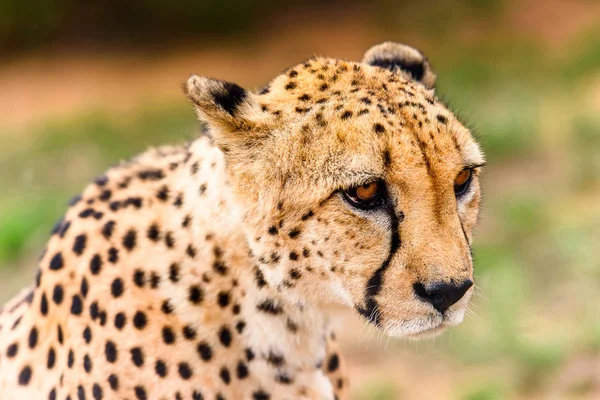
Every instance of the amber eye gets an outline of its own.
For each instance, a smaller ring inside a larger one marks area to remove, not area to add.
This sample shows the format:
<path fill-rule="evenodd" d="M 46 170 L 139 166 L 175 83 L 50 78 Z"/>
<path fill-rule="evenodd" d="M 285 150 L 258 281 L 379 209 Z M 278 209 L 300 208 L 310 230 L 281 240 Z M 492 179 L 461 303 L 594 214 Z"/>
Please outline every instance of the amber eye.
<path fill-rule="evenodd" d="M 358 208 L 367 209 L 379 207 L 385 204 L 384 185 L 382 181 L 375 181 L 363 185 L 357 186 L 343 192 L 344 198 L 352 205 Z"/>
<path fill-rule="evenodd" d="M 472 178 L 472 169 L 468 168 L 463 170 L 459 173 L 455 179 L 454 184 L 454 189 L 456 197 L 460 197 L 468 192 Z"/>

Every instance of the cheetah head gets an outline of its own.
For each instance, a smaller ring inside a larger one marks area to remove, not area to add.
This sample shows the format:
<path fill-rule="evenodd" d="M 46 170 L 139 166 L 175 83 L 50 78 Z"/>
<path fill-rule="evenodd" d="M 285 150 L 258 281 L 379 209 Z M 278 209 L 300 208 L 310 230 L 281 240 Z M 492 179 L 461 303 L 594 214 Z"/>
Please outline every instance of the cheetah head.
<path fill-rule="evenodd" d="M 257 270 L 276 290 L 298 302 L 341 303 L 353 308 L 370 322 L 391 336 L 421 337 L 433 335 L 461 322 L 473 289 L 472 230 L 477 220 L 480 201 L 479 169 L 484 163 L 483 154 L 469 131 L 434 95 L 435 76 L 425 56 L 415 49 L 397 43 L 385 43 L 369 49 L 361 63 L 315 57 L 285 71 L 257 94 L 235 84 L 199 76 L 191 76 L 183 87 L 201 120 L 207 124 L 213 141 L 224 154 L 228 176 L 243 220 L 242 225 L 252 252 L 257 261 Z"/>

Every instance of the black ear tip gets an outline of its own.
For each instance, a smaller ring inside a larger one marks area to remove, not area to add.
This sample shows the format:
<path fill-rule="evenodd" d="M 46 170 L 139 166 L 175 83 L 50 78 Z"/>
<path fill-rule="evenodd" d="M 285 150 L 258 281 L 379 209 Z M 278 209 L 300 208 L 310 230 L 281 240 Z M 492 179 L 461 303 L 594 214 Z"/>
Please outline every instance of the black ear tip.
<path fill-rule="evenodd" d="M 387 42 L 374 46 L 367 51 L 364 56 L 362 62 L 371 65 L 388 69 L 396 73 L 402 73 L 411 79 L 419 82 L 429 88 L 434 86 L 436 77 L 432 70 L 426 57 L 420 52 L 412 47 L 397 43 L 391 42 Z"/>
<path fill-rule="evenodd" d="M 215 106 L 227 112 L 230 116 L 234 116 L 243 102 L 247 99 L 248 93 L 246 90 L 234 83 L 209 78 L 201 76 L 192 75 L 183 85 L 183 90 L 187 97 L 196 105 L 206 112 Z"/>
<path fill-rule="evenodd" d="M 243 103 L 247 96 L 247 91 L 241 87 L 234 83 L 228 82 L 222 82 L 222 87 L 214 91 L 213 94 L 215 102 L 227 112 L 233 116 L 237 110 L 239 106 Z"/>

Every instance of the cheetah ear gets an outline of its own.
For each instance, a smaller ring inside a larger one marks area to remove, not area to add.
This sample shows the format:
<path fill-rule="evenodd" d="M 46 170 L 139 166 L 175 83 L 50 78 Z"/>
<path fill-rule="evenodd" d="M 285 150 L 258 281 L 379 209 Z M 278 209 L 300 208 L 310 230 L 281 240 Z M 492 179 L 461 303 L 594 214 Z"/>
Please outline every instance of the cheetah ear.
<path fill-rule="evenodd" d="M 193 106 L 200 120 L 205 122 L 209 125 L 211 133 L 215 142 L 223 151 L 227 151 L 237 144 L 241 144 L 259 137 L 264 123 L 259 112 L 259 107 L 252 93 L 233 83 L 196 75 L 192 75 L 183 85 L 183 90 Z"/>
<path fill-rule="evenodd" d="M 389 42 L 385 42 L 378 45 L 371 47 L 365 54 L 362 61 L 363 63 L 388 69 L 395 73 L 399 73 L 403 75 L 407 78 L 418 82 L 430 89 L 434 87 L 436 76 L 433 72 L 426 57 L 419 51 L 411 47 L 399 43 Z"/>

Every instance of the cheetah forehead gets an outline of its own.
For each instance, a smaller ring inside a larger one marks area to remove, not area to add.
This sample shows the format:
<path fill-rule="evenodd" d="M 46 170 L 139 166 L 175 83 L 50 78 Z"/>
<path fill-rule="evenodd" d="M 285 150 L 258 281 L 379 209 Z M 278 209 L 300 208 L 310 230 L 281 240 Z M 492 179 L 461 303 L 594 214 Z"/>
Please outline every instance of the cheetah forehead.
<path fill-rule="evenodd" d="M 317 162 L 321 155 L 330 162 L 332 158 L 323 148 L 334 151 L 339 162 L 334 168 L 356 164 L 366 168 L 357 155 L 372 158 L 374 152 L 379 153 L 383 160 L 394 149 L 409 147 L 418 148 L 439 157 L 450 154 L 462 165 L 478 165 L 484 162 L 483 154 L 469 131 L 443 103 L 435 97 L 435 92 L 417 81 L 387 68 L 343 60 L 315 57 L 288 69 L 274 79 L 257 97 L 263 112 L 272 114 L 296 143 L 303 143 L 301 153 L 305 156 L 312 146 L 317 155 L 311 158 L 313 165 L 322 171 L 326 166 Z M 347 153 L 348 160 L 340 160 L 340 147 Z M 319 137 L 322 131 L 330 133 L 329 137 Z M 299 128 L 294 132 L 288 127 L 295 125 Z M 372 173 L 376 174 L 377 166 L 373 164 Z M 316 147 L 309 142 L 317 143 Z"/>

